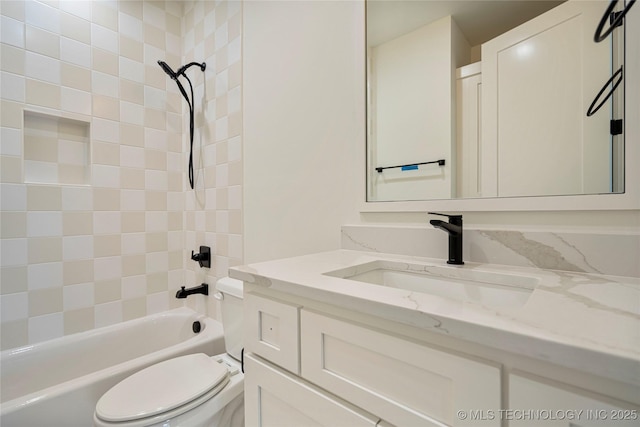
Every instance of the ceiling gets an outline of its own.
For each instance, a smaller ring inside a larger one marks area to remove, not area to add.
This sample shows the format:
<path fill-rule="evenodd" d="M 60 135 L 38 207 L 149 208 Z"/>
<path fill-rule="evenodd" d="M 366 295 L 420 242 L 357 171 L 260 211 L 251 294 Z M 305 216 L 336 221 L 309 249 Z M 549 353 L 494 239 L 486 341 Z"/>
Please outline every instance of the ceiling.
<path fill-rule="evenodd" d="M 445 16 L 451 15 L 467 39 L 471 46 L 479 45 L 535 17 L 560 4 L 565 0 L 450 0 L 446 1 L 436 0 L 367 0 L 367 44 L 371 47 L 398 37 Z"/>

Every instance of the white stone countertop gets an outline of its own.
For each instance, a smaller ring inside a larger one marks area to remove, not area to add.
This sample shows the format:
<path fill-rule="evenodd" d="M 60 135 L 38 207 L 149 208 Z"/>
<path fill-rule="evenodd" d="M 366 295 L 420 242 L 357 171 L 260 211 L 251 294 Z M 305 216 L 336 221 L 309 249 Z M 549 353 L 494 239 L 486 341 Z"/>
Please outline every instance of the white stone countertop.
<path fill-rule="evenodd" d="M 569 367 L 638 386 L 640 385 L 640 279 L 634 278 L 474 263 L 467 263 L 463 266 L 448 266 L 444 260 L 400 255 L 343 250 L 332 251 L 230 268 L 231 277 L 284 292 L 333 304 L 453 337 Z M 413 270 L 418 263 L 426 270 L 441 267 L 537 278 L 531 294 L 524 304 L 519 306 L 489 307 L 476 302 L 460 301 L 424 293 L 377 285 L 326 275 L 326 273 L 380 260 L 385 262 L 402 263 Z"/>

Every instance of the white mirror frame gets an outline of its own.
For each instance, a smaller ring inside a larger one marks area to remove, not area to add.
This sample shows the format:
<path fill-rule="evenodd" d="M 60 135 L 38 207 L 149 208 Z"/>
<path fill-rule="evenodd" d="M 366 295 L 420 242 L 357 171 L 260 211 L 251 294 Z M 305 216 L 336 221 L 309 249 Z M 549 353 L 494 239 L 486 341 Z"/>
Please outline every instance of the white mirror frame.
<path fill-rule="evenodd" d="M 640 5 L 631 11 L 625 16 L 626 45 L 624 77 L 625 91 L 624 139 L 625 143 L 625 192 L 620 194 L 555 196 L 547 197 L 542 196 L 524 197 L 432 200 L 422 201 L 366 202 L 367 184 L 366 137 L 363 151 L 359 150 L 358 156 L 360 212 L 410 212 L 443 211 L 461 212 L 466 211 L 575 211 L 628 210 L 640 209 L 640 97 L 640 57 L 637 53 L 640 49 Z M 362 49 L 366 49 L 366 38 Z"/>

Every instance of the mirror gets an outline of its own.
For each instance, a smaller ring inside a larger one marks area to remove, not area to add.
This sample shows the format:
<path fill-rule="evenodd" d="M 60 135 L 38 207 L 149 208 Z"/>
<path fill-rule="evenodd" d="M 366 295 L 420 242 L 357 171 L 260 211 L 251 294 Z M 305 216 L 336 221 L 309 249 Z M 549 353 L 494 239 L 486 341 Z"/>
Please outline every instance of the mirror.
<path fill-rule="evenodd" d="M 588 117 L 586 113 L 601 88 L 607 93 L 615 83 L 607 82 L 624 63 L 624 27 L 617 28 L 604 42 L 594 43 L 593 34 L 608 4 L 603 1 L 570 0 L 566 1 L 521 0 L 515 1 L 413 1 L 367 0 L 367 201 L 371 202 L 624 193 L 624 139 L 615 129 L 624 115 L 624 81 L 598 111 Z"/>

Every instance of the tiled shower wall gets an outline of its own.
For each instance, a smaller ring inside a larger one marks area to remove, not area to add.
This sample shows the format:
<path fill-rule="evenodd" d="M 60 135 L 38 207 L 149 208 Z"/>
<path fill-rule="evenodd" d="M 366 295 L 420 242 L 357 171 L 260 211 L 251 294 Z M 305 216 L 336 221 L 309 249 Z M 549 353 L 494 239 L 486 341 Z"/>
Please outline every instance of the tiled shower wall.
<path fill-rule="evenodd" d="M 197 245 L 210 243 L 219 253 L 209 274 L 220 277 L 241 249 L 229 245 L 230 209 L 239 210 L 240 179 L 232 162 L 240 162 L 239 147 L 231 144 L 232 133 L 239 145 L 239 130 L 232 130 L 230 112 L 240 111 L 239 97 L 229 101 L 228 91 L 240 84 L 229 81 L 228 26 L 224 2 L 86 1 L 4 1 L 0 3 L 1 25 L 1 224 L 1 349 L 7 349 L 123 321 L 183 305 L 173 297 L 178 286 L 195 284 L 195 268 L 186 256 Z M 25 182 L 24 109 L 53 117 L 64 117 L 90 124 L 88 185 L 45 184 Z M 199 134 L 195 143 L 198 193 L 188 189 L 187 175 L 188 117 L 186 105 L 175 84 L 156 63 L 161 58 L 175 69 L 187 59 L 206 56 L 208 68 L 205 77 L 196 76 L 195 68 L 188 72 L 195 84 L 196 121 Z M 214 70 L 226 61 L 223 73 Z"/>
<path fill-rule="evenodd" d="M 197 1 L 184 3 L 183 30 L 183 63 L 206 62 L 204 74 L 198 67 L 193 67 L 187 72 L 194 84 L 195 104 L 194 160 L 195 190 L 188 187 L 185 196 L 185 283 L 187 287 L 208 283 L 212 289 L 218 279 L 227 275 L 228 267 L 241 264 L 243 259 L 242 236 L 242 107 L 241 88 L 242 72 L 241 49 L 241 31 L 242 17 L 240 1 Z M 200 311 L 204 308 L 210 316 L 217 317 L 216 299 L 197 296 L 187 298 L 187 305 Z M 211 269 L 201 268 L 195 261 L 189 261 L 191 250 L 198 252 L 200 245 L 211 246 L 212 258 Z M 188 114 L 185 114 L 184 128 L 188 129 Z M 185 144 L 188 144 L 188 131 L 184 131 Z M 184 165 L 188 160 L 188 153 L 185 149 Z"/>

